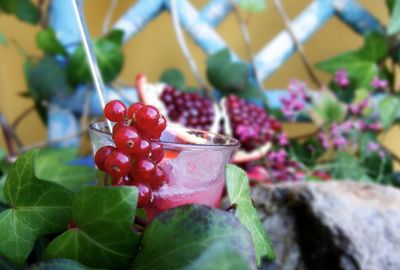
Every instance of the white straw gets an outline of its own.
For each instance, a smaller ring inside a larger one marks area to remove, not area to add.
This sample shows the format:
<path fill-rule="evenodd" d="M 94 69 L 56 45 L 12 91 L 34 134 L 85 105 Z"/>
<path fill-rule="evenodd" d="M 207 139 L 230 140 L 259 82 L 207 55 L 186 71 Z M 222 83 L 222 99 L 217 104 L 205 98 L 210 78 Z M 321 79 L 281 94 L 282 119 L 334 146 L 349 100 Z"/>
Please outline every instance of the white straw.
<path fill-rule="evenodd" d="M 78 0 L 71 0 L 74 10 L 75 16 L 77 20 L 80 34 L 84 50 L 85 50 L 95 87 L 97 93 L 100 101 L 101 107 L 104 108 L 105 106 L 105 97 L 104 99 L 105 88 L 95 55 L 93 45 L 91 41 L 84 14 L 82 6 L 82 1 Z M 107 123 L 111 133 L 112 127 L 111 122 L 107 120 Z"/>

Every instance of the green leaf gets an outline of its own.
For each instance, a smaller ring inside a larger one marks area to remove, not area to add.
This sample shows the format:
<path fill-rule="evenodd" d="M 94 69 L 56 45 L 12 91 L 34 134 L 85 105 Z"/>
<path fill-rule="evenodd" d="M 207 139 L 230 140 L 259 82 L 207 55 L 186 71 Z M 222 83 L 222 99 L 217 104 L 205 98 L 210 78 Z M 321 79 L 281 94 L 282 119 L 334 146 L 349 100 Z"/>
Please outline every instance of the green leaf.
<path fill-rule="evenodd" d="M 39 21 L 39 11 L 38 7 L 35 6 L 31 0 L 1 0 L 0 3 L 0 10 L 4 12 L 9 14 L 13 14 L 19 19 L 23 21 L 27 22 L 31 24 L 37 24 Z"/>
<path fill-rule="evenodd" d="M 5 46 L 7 43 L 5 38 L 3 34 L 0 32 L 0 44 Z"/>
<path fill-rule="evenodd" d="M 29 87 L 29 91 L 33 97 L 37 100 L 49 100 L 55 96 L 62 97 L 69 94 L 71 90 L 67 82 L 66 74 L 65 70 L 61 67 L 53 57 L 49 56 L 46 56 L 37 63 L 26 67 L 27 75 L 27 82 Z"/>
<path fill-rule="evenodd" d="M 101 74 L 105 83 L 108 83 L 114 80 L 118 75 L 122 69 L 124 61 L 124 57 L 120 46 L 116 43 L 114 35 L 109 39 L 104 37 L 94 42 L 94 49 Z M 87 61 L 87 58 L 82 46 L 79 46 L 70 57 L 67 67 L 67 76 L 71 84 L 76 85 L 83 83 L 88 83 L 93 82 Z"/>
<path fill-rule="evenodd" d="M 265 96 L 262 90 L 256 86 L 250 85 L 243 90 L 235 92 L 239 96 L 245 99 L 250 100 L 265 100 Z"/>
<path fill-rule="evenodd" d="M 397 0 L 386 0 L 387 9 L 388 9 L 390 15 L 392 12 L 393 8 L 396 1 Z"/>
<path fill-rule="evenodd" d="M 244 90 L 247 85 L 247 79 L 248 72 L 247 68 L 245 64 L 241 63 L 232 62 L 229 50 L 227 49 L 223 49 L 212 55 L 208 57 L 207 62 L 207 76 L 210 83 L 219 91 L 223 94 L 226 95 L 232 92 L 236 93 L 241 90 Z"/>
<path fill-rule="evenodd" d="M 374 32 L 369 32 L 365 37 L 364 43 L 363 47 L 359 50 L 357 52 L 358 57 L 359 57 L 364 60 L 368 60 L 374 62 L 378 62 L 382 60 L 387 56 L 388 50 L 388 43 L 386 37 L 380 33 Z"/>
<path fill-rule="evenodd" d="M 400 31 L 400 1 L 398 0 L 396 0 L 393 7 L 389 22 L 388 21 L 387 32 L 390 36 L 391 35 L 395 34 Z"/>
<path fill-rule="evenodd" d="M 123 44 L 124 31 L 119 29 L 114 29 L 103 38 L 113 42 L 118 46 L 122 46 Z"/>
<path fill-rule="evenodd" d="M 59 232 L 66 228 L 70 215 L 70 205 L 72 201 L 72 193 L 66 189 L 56 184 L 37 179 L 34 174 L 34 160 L 36 155 L 36 151 L 32 151 L 22 156 L 10 167 L 4 189 L 5 200 L 12 207 L 0 214 L 0 247 L 0 254 L 6 257 L 16 264 L 23 264 L 27 258 L 33 247 L 36 239 L 41 235 Z"/>
<path fill-rule="evenodd" d="M 267 5 L 266 0 L 240 0 L 239 3 L 238 3 L 241 8 L 249 12 L 257 13 L 262 11 L 265 10 Z"/>
<path fill-rule="evenodd" d="M 21 268 L 15 265 L 9 260 L 6 258 L 2 256 L 0 256 L 0 269 L 5 270 L 20 270 Z"/>
<path fill-rule="evenodd" d="M 366 179 L 366 172 L 365 168 L 361 166 L 357 158 L 347 153 L 343 152 L 339 152 L 339 153 L 335 161 L 327 165 L 331 169 L 330 172 L 332 179 L 355 180 L 361 180 Z"/>
<path fill-rule="evenodd" d="M 111 269 L 126 269 L 132 262 L 139 244 L 139 236 L 133 232 L 132 228 L 135 215 L 138 195 L 137 188 L 125 186 L 119 187 L 101 187 L 89 186 L 84 188 L 76 194 L 72 207 L 72 218 L 78 227 L 66 231 L 51 242 L 45 251 L 44 259 L 64 258 L 78 261 L 90 267 L 95 267 Z"/>
<path fill-rule="evenodd" d="M 345 119 L 346 113 L 346 106 L 342 103 L 337 100 L 333 95 L 327 92 L 320 95 L 320 96 L 313 104 L 310 108 L 309 113 L 312 120 L 319 126 L 325 125 L 329 125 L 335 122 L 340 122 Z"/>
<path fill-rule="evenodd" d="M 378 75 L 378 68 L 375 62 L 368 60 L 363 59 L 356 53 L 345 53 L 343 54 L 324 61 L 317 64 L 316 67 L 330 74 L 335 74 L 337 70 L 342 69 L 346 69 L 350 78 L 356 80 L 358 84 L 358 87 L 363 87 L 371 89 L 370 83 L 374 77 Z"/>
<path fill-rule="evenodd" d="M 180 70 L 175 68 L 172 68 L 165 70 L 162 74 L 159 80 L 176 88 L 180 90 L 184 88 L 185 86 L 185 80 L 184 76 Z"/>
<path fill-rule="evenodd" d="M 386 129 L 390 127 L 395 121 L 396 119 L 400 117 L 400 112 L 399 108 L 400 106 L 400 102 L 399 98 L 392 96 L 386 96 L 379 102 L 378 107 L 378 112 L 379 116 L 384 128 Z"/>
<path fill-rule="evenodd" d="M 75 261 L 67 259 L 56 259 L 47 261 L 43 262 L 40 262 L 29 267 L 27 270 L 92 270 L 90 269 L 94 270 L 93 268 L 89 268 Z"/>
<path fill-rule="evenodd" d="M 171 209 L 158 215 L 147 227 L 144 233 L 142 243 L 142 247 L 135 260 L 132 269 L 168 269 L 172 270 L 187 267 L 196 259 L 200 256 L 211 246 L 216 243 L 225 244 L 240 255 L 249 263 L 254 266 L 255 265 L 254 250 L 250 234 L 232 214 L 203 205 L 186 205 Z"/>
<path fill-rule="evenodd" d="M 78 157 L 77 156 L 77 148 L 65 148 L 63 149 L 42 149 L 39 153 L 35 165 L 35 173 L 38 178 L 52 182 L 54 182 L 71 190 L 72 191 L 77 191 L 84 186 L 92 182 L 96 179 L 96 169 L 87 166 L 69 165 L 67 163 Z"/>
<path fill-rule="evenodd" d="M 226 164 L 226 177 L 227 189 L 230 202 L 232 205 L 236 205 L 236 214 L 241 222 L 249 231 L 251 233 L 256 253 L 257 265 L 260 265 L 262 257 L 266 256 L 269 260 L 273 260 L 275 256 L 271 242 L 258 216 L 257 211 L 253 205 L 250 193 L 249 181 L 246 172 L 237 166 L 230 164 Z"/>
<path fill-rule="evenodd" d="M 185 268 L 185 270 L 250 270 L 252 269 L 248 264 L 241 256 L 238 252 L 231 248 L 230 246 L 223 242 L 222 243 L 216 242 L 202 253 L 190 266 Z"/>
<path fill-rule="evenodd" d="M 36 43 L 38 47 L 48 54 L 61 54 L 67 56 L 67 52 L 63 45 L 61 43 L 57 38 L 55 32 L 50 28 L 46 28 L 37 33 L 36 38 Z"/>

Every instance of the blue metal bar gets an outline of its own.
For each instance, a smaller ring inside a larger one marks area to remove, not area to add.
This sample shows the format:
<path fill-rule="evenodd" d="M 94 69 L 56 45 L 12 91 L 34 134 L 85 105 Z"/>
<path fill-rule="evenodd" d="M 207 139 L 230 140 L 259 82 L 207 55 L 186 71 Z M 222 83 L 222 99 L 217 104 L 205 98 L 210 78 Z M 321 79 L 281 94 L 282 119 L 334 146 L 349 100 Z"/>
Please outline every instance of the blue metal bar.
<path fill-rule="evenodd" d="M 212 54 L 224 48 L 227 48 L 228 46 L 225 42 L 208 23 L 203 20 L 195 8 L 186 0 L 179 0 L 177 3 L 179 14 L 179 21 L 182 26 L 189 34 L 195 43 L 207 54 Z M 170 10 L 169 0 L 165 0 L 165 5 L 168 10 Z"/>
<path fill-rule="evenodd" d="M 124 31 L 124 41 L 128 40 L 138 33 L 145 25 L 162 12 L 164 0 L 140 0 L 127 11 L 124 14 L 115 24 L 113 27 L 115 29 L 120 29 Z"/>
<path fill-rule="evenodd" d="M 256 55 L 255 60 L 258 72 L 261 79 L 265 79 L 272 75 L 296 50 L 296 47 L 286 30 L 282 31 L 265 47 Z M 291 24 L 294 33 L 300 42 L 303 43 L 309 39 L 312 35 L 326 23 L 326 21 L 334 15 L 334 9 L 332 5 L 332 0 L 316 0 L 303 11 Z"/>
<path fill-rule="evenodd" d="M 232 11 L 232 7 L 231 2 L 230 0 L 211 0 L 200 12 L 200 17 L 206 22 L 210 25 L 214 27 L 218 26 L 228 14 Z"/>
<path fill-rule="evenodd" d="M 385 30 L 381 23 L 358 3 L 356 0 L 335 0 L 333 4 L 334 8 L 336 9 L 336 13 L 339 18 L 347 24 L 355 31 L 360 34 L 364 34 L 371 31 L 380 32 L 384 33 Z"/>

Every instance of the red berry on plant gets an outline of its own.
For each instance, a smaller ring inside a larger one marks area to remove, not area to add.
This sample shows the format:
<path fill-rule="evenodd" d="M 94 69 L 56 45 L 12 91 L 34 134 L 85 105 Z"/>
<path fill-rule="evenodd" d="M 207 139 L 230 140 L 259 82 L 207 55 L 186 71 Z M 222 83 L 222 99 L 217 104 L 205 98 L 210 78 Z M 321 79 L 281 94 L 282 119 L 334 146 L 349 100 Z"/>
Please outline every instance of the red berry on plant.
<path fill-rule="evenodd" d="M 161 162 L 164 156 L 164 151 L 162 145 L 159 144 L 154 142 L 151 142 L 151 149 L 149 157 L 152 160 L 157 163 Z"/>
<path fill-rule="evenodd" d="M 113 132 L 111 133 L 116 133 L 117 131 L 123 127 L 128 127 L 129 125 L 128 126 L 128 121 L 120 121 L 122 122 L 117 122 L 113 127 Z"/>
<path fill-rule="evenodd" d="M 131 127 L 123 127 L 119 129 L 118 129 L 114 135 L 113 133 L 113 139 L 115 144 L 118 149 L 119 150 L 127 154 L 133 154 L 135 150 L 135 148 L 139 145 L 141 140 L 140 136 L 138 132 L 135 128 Z"/>
<path fill-rule="evenodd" d="M 128 174 L 132 167 L 131 160 L 129 156 L 119 151 L 115 150 L 106 158 L 105 163 L 105 172 L 111 175 L 112 177 L 117 178 L 124 176 Z"/>
<path fill-rule="evenodd" d="M 104 146 L 97 150 L 97 151 L 94 158 L 96 166 L 100 169 L 100 170 L 105 171 L 105 164 L 104 164 L 106 159 L 116 148 L 112 146 Z"/>
<path fill-rule="evenodd" d="M 136 160 L 140 159 L 147 158 L 149 154 L 151 149 L 151 145 L 149 141 L 145 139 L 141 139 L 140 141 L 141 142 L 136 145 L 135 145 L 133 153 L 133 158 Z"/>
<path fill-rule="evenodd" d="M 131 176 L 135 181 L 142 182 L 146 182 L 151 180 L 154 176 L 156 172 L 156 166 L 151 160 L 147 159 L 140 159 L 142 160 L 137 160 L 132 167 L 131 172 Z"/>
<path fill-rule="evenodd" d="M 129 106 L 128 111 L 128 116 L 131 120 L 132 119 L 134 118 L 137 111 L 144 106 L 142 103 L 133 103 L 133 104 Z"/>
<path fill-rule="evenodd" d="M 135 113 L 135 121 L 137 126 L 142 129 L 150 129 L 155 128 L 158 124 L 160 115 L 158 110 L 154 107 L 149 105 L 146 105 L 141 108 Z"/>
<path fill-rule="evenodd" d="M 155 175 L 149 182 L 150 186 L 154 189 L 157 189 L 167 182 L 168 178 L 167 174 L 164 171 L 161 167 L 157 166 L 156 167 L 156 171 Z"/>
<path fill-rule="evenodd" d="M 104 109 L 104 113 L 105 117 L 111 121 L 116 122 L 118 122 L 123 121 L 127 113 L 126 107 L 121 101 L 117 100 L 112 100 L 105 105 Z"/>
<path fill-rule="evenodd" d="M 138 201 L 138 208 L 142 208 L 149 205 L 152 202 L 153 198 L 153 194 L 151 189 L 150 186 L 143 183 L 135 183 L 135 184 L 138 189 L 139 196 Z"/>

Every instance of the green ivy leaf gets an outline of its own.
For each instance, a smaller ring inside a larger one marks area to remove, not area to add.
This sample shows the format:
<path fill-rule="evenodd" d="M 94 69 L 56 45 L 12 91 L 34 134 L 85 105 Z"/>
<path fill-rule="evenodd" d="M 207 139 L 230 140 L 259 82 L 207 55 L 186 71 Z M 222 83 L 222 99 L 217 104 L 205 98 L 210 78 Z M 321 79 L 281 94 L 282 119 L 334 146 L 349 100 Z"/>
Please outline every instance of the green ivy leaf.
<path fill-rule="evenodd" d="M 400 31 L 400 1 L 398 0 L 396 0 L 392 9 L 392 10 L 389 22 L 388 21 L 387 32 L 390 36 L 391 35 L 395 34 Z"/>
<path fill-rule="evenodd" d="M 33 248 L 36 239 L 41 235 L 59 232 L 66 228 L 70 215 L 70 205 L 72 201 L 72 193 L 66 189 L 56 184 L 37 179 L 34 174 L 34 160 L 36 155 L 36 151 L 32 151 L 22 156 L 10 167 L 4 189 L 5 200 L 12 207 L 0 214 L 0 249 L 0 254 L 6 257 L 16 264 L 23 264 Z"/>
<path fill-rule="evenodd" d="M 6 258 L 2 256 L 0 256 L 0 269 L 5 270 L 20 270 L 22 269 L 11 262 L 11 261 Z"/>
<path fill-rule="evenodd" d="M 31 0 L 1 0 L 0 3 L 0 10 L 4 12 L 9 14 L 13 14 L 19 19 L 23 21 L 27 22 L 31 24 L 37 24 L 39 21 L 39 11 L 38 7 L 35 6 Z"/>
<path fill-rule="evenodd" d="M 262 257 L 266 256 L 269 260 L 273 260 L 275 256 L 271 242 L 259 218 L 256 210 L 253 205 L 250 193 L 249 181 L 246 172 L 237 166 L 230 164 L 226 164 L 226 177 L 227 189 L 230 203 L 236 205 L 236 214 L 241 222 L 249 231 L 251 233 L 256 253 L 257 265 L 260 265 Z"/>
<path fill-rule="evenodd" d="M 6 40 L 4 36 L 0 31 L 0 44 L 6 46 L 4 45 L 8 45 L 7 44 Z"/>
<path fill-rule="evenodd" d="M 236 93 L 242 90 L 244 90 L 247 85 L 247 73 L 248 71 L 246 65 L 242 63 L 236 63 L 232 62 L 229 50 L 227 49 L 223 49 L 212 55 L 207 59 L 207 69 L 206 71 L 209 82 L 219 91 L 223 94 L 226 95 L 232 92 Z"/>
<path fill-rule="evenodd" d="M 266 9 L 267 4 L 266 0 L 240 0 L 239 3 L 238 3 L 241 8 L 249 12 L 257 13 L 262 11 Z"/>
<path fill-rule="evenodd" d="M 55 32 L 50 28 L 46 28 L 37 33 L 36 38 L 36 43 L 38 47 L 48 54 L 61 54 L 65 56 L 67 56 L 67 52 L 63 45 L 61 43 L 57 38 Z"/>
<path fill-rule="evenodd" d="M 375 62 L 369 60 L 365 60 L 361 58 L 357 53 L 349 52 L 351 53 L 345 53 L 341 55 L 332 58 L 324 61 L 317 64 L 316 67 L 330 74 L 335 74 L 337 70 L 342 69 L 346 69 L 350 78 L 356 80 L 359 87 L 363 87 L 371 89 L 370 83 L 374 77 L 378 75 L 378 68 Z"/>
<path fill-rule="evenodd" d="M 78 149 L 74 148 L 65 148 L 63 149 L 42 149 L 39 153 L 35 163 L 35 173 L 38 178 L 52 182 L 54 182 L 71 190 L 72 191 L 77 191 L 84 186 L 96 179 L 96 169 L 87 166 L 69 165 L 67 164 L 77 157 Z"/>
<path fill-rule="evenodd" d="M 108 38 L 104 37 L 94 41 L 94 49 L 101 74 L 105 83 L 108 83 L 114 80 L 118 75 L 122 69 L 124 61 L 124 57 L 120 45 L 117 44 L 115 34 L 109 34 Z M 88 83 L 93 82 L 87 61 L 86 55 L 82 46 L 79 46 L 70 57 L 67 67 L 67 76 L 71 84 L 76 85 L 83 83 Z"/>
<path fill-rule="evenodd" d="M 122 186 L 124 187 L 101 187 L 89 186 L 84 188 L 76 194 L 72 206 L 72 217 L 78 227 L 68 230 L 53 240 L 46 249 L 44 255 L 44 259 L 65 258 L 75 260 L 80 262 L 90 267 L 97 267 L 111 269 L 126 269 L 132 262 L 139 244 L 139 236 L 133 232 L 132 228 L 135 215 L 138 195 L 137 189 L 134 187 Z"/>
<path fill-rule="evenodd" d="M 67 259 L 55 259 L 53 260 L 46 261 L 44 262 L 40 262 L 29 267 L 27 270 L 94 270 L 93 268 L 89 268 L 75 261 Z"/>
<path fill-rule="evenodd" d="M 400 106 L 400 102 L 399 98 L 392 96 L 386 96 L 379 102 L 378 107 L 378 112 L 379 116 L 384 128 L 386 129 L 390 127 L 400 116 L 400 112 L 399 108 Z"/>
<path fill-rule="evenodd" d="M 364 44 L 362 48 L 356 52 L 359 58 L 363 59 L 364 60 L 368 60 L 374 62 L 378 62 L 382 60 L 387 56 L 388 50 L 388 43 L 386 37 L 380 33 L 375 32 L 371 32 L 366 35 L 364 40 Z"/>
<path fill-rule="evenodd" d="M 243 257 L 251 265 L 255 265 L 254 250 L 250 234 L 232 214 L 202 205 L 186 205 L 169 210 L 158 215 L 150 224 L 146 229 L 143 236 L 142 247 L 136 258 L 132 268 L 136 270 L 143 269 L 168 269 L 172 270 L 187 267 L 197 258 L 203 254 L 210 246 L 216 243 L 226 244 Z"/>
<path fill-rule="evenodd" d="M 184 88 L 185 88 L 185 80 L 184 76 L 180 70 L 175 68 L 171 68 L 166 70 L 165 70 L 160 77 L 160 79 L 159 80 L 176 88 L 180 90 Z"/>
<path fill-rule="evenodd" d="M 206 250 L 188 267 L 184 268 L 184 270 L 205 270 L 203 269 L 212 270 L 250 270 L 252 269 L 248 264 L 241 256 L 238 252 L 231 248 L 230 246 L 223 242 L 222 243 L 216 242 Z"/>
<path fill-rule="evenodd" d="M 339 122 L 343 121 L 346 115 L 346 106 L 330 96 L 329 94 L 321 97 L 310 109 L 309 113 L 312 119 L 318 126 L 327 125 L 331 125 L 332 123 Z"/>
<path fill-rule="evenodd" d="M 29 91 L 35 100 L 49 100 L 55 96 L 63 97 L 71 92 L 71 89 L 68 84 L 65 71 L 57 62 L 52 56 L 46 56 L 39 61 L 38 63 L 32 64 L 26 66 L 27 78 L 27 82 L 29 87 Z"/>

